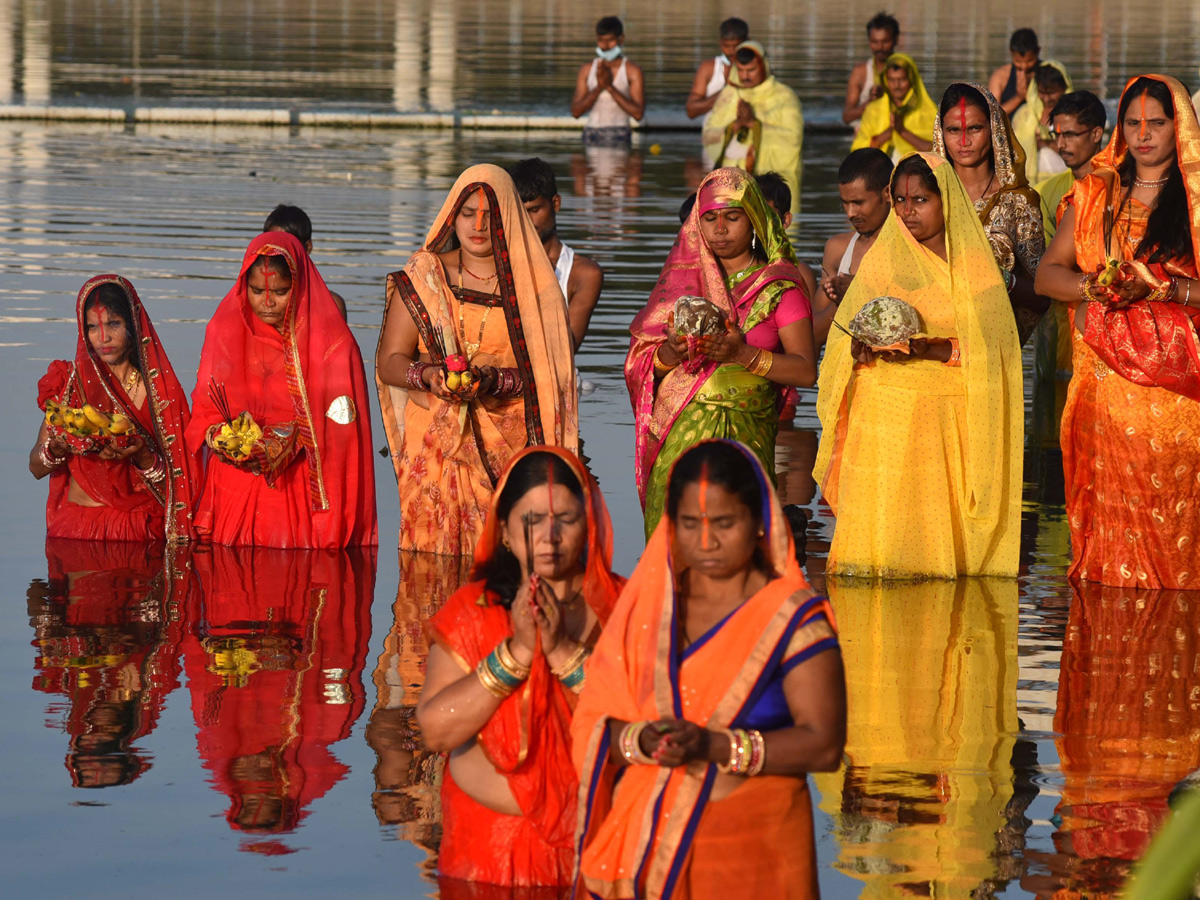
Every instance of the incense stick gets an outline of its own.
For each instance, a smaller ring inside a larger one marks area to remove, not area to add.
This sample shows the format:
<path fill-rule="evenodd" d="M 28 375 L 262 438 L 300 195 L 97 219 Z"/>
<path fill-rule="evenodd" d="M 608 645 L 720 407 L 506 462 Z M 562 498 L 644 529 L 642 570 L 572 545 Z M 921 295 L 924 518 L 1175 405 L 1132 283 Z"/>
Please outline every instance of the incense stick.
<path fill-rule="evenodd" d="M 209 396 L 224 420 L 228 425 L 232 426 L 233 418 L 230 406 L 228 402 L 227 393 L 224 385 L 216 382 L 214 378 L 210 376 L 208 390 Z"/>

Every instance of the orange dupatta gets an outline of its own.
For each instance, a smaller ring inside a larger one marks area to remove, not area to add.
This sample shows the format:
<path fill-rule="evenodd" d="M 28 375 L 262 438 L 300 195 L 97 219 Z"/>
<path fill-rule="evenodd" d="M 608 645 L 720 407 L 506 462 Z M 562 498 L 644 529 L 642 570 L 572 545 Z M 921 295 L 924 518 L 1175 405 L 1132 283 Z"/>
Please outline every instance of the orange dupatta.
<path fill-rule="evenodd" d="M 571 763 L 570 725 L 575 696 L 552 675 L 546 655 L 536 651 L 529 677 L 517 692 L 506 698 L 477 736 L 480 746 L 496 770 L 505 777 L 523 815 L 533 823 L 542 839 L 551 846 L 570 847 L 574 833 L 577 778 Z M 588 525 L 587 565 L 582 595 L 602 625 L 608 620 L 625 580 L 611 571 L 612 523 L 599 486 L 577 456 L 559 447 L 531 447 L 515 455 L 497 485 L 484 530 L 475 548 L 476 573 L 490 560 L 501 542 L 496 506 L 513 466 L 530 453 L 544 453 L 559 457 L 572 471 L 583 488 Z M 510 613 L 497 596 L 487 592 L 483 581 L 476 580 L 455 592 L 429 624 L 430 638 L 450 654 L 466 672 L 472 671 L 501 641 L 513 635 Z"/>
<path fill-rule="evenodd" d="M 1073 203 L 1076 210 L 1075 239 L 1077 263 L 1082 272 L 1102 271 L 1111 253 L 1119 261 L 1132 262 L 1151 287 L 1165 286 L 1172 276 L 1196 279 L 1200 253 L 1200 129 L 1188 95 L 1181 83 L 1168 76 L 1150 74 L 1129 79 L 1125 91 L 1140 77 L 1162 82 L 1169 88 L 1174 105 L 1177 157 L 1188 201 L 1193 260 L 1189 264 L 1174 260 L 1149 265 L 1133 259 L 1133 249 L 1110 239 L 1115 228 L 1105 226 L 1118 215 L 1122 192 L 1119 168 L 1126 158 L 1127 148 L 1120 122 L 1114 129 L 1109 145 L 1092 160 L 1093 172 L 1078 182 L 1062 203 Z M 1200 401 L 1200 343 L 1191 310 L 1179 304 L 1138 301 L 1123 309 L 1114 309 L 1095 302 L 1088 307 L 1083 339 L 1112 370 L 1134 384 L 1160 387 Z"/>
<path fill-rule="evenodd" d="M 609 719 L 632 721 L 683 718 L 711 728 L 734 727 L 755 704 L 786 654 L 801 646 L 812 655 L 837 645 L 828 601 L 814 596 L 795 557 L 792 536 L 777 495 L 753 451 L 730 440 L 744 454 L 756 474 L 763 499 L 763 547 L 776 577 L 734 612 L 712 637 L 681 662 L 679 658 L 673 523 L 665 516 L 655 531 L 588 663 L 588 679 L 572 724 L 575 762 L 581 773 L 578 831 L 580 884 L 594 898 L 684 897 L 689 852 L 716 777 L 716 766 L 696 761 L 685 767 L 618 766 L 610 762 Z"/>

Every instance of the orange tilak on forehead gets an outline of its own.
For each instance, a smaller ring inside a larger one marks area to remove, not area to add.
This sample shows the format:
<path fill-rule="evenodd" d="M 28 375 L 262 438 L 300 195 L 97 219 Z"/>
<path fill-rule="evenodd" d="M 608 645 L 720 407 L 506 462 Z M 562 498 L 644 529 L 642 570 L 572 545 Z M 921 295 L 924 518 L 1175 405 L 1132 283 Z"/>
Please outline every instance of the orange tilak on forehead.
<path fill-rule="evenodd" d="M 476 231 L 483 231 L 484 227 L 484 217 L 487 211 L 487 201 L 486 196 L 483 190 L 479 189 L 476 193 L 476 198 L 477 204 L 475 227 Z"/>
<path fill-rule="evenodd" d="M 709 542 L 709 526 L 707 510 L 707 496 L 709 487 L 708 464 L 706 461 L 702 466 L 699 484 L 699 504 L 701 520 L 701 546 L 706 547 Z"/>

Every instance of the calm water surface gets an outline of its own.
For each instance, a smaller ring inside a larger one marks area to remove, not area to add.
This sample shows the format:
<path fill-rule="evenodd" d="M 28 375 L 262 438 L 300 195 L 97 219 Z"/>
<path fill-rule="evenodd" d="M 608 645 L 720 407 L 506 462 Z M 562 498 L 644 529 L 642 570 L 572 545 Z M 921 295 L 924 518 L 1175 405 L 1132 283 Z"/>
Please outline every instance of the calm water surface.
<path fill-rule="evenodd" d="M 629 319 L 644 300 L 677 228 L 676 210 L 696 172 L 694 135 L 659 136 L 661 155 L 639 146 L 627 157 L 585 157 L 573 134 L 464 134 L 0 123 L 0 360 L 4 510 L 0 546 L 6 603 L 0 606 L 0 792 L 0 856 L 12 896 L 248 895 L 425 897 L 437 891 L 428 878 L 437 841 L 436 760 L 418 751 L 410 721 L 426 652 L 422 624 L 464 574 L 457 565 L 394 554 L 398 512 L 390 467 L 378 459 L 381 547 L 376 555 L 212 551 L 165 558 L 153 549 L 45 546 L 42 513 L 46 489 L 24 470 L 37 425 L 36 383 L 49 360 L 72 354 L 74 293 L 89 274 L 119 270 L 136 284 L 186 386 L 191 386 L 206 320 L 234 277 L 245 245 L 275 202 L 298 202 L 315 218 L 314 259 L 342 296 L 370 366 L 382 309 L 384 273 L 400 267 L 422 238 L 455 176 L 467 163 L 543 155 L 561 176 L 563 237 L 603 263 L 609 276 L 579 367 L 596 389 L 581 402 L 584 441 L 617 523 L 617 570 L 630 572 L 640 549 L 629 409 L 621 373 Z M 1163 814 L 1166 793 L 1200 756 L 1200 637 L 1191 594 L 1072 593 L 1064 578 L 1068 546 L 1053 418 L 1063 385 L 1031 385 L 1021 578 L 919 587 L 834 589 L 851 689 L 850 767 L 814 779 L 822 886 L 827 896 L 1017 896 L 1114 891 Z M 574 62 L 587 54 L 591 12 L 563 2 L 310 3 L 297 15 L 283 4 L 0 2 L 0 100 L 110 103 L 223 102 L 339 107 L 561 110 Z M 909 50 L 930 59 L 931 82 L 987 74 L 1016 24 L 1038 26 L 1046 45 L 1111 96 L 1137 67 L 1194 72 L 1200 16 L 1188 3 L 1164 3 L 1148 14 L 1121 3 L 1008 4 L 1012 17 L 987 14 L 987 3 L 898 3 Z M 666 119 L 719 17 L 739 11 L 774 28 L 767 43 L 816 116 L 831 115 L 848 56 L 863 57 L 857 32 L 877 4 L 849 2 L 837 21 L 812 3 L 680 4 L 628 16 L 631 50 L 657 76 L 650 103 Z M 786 498 L 812 509 L 809 572 L 819 586 L 831 527 L 809 477 L 817 424 L 810 394 L 780 446 Z M 826 237 L 843 226 L 832 183 L 846 140 L 816 133 L 807 140 L 801 255 L 815 262 Z M 1085 25 L 1066 35 L 1073 10 Z"/>

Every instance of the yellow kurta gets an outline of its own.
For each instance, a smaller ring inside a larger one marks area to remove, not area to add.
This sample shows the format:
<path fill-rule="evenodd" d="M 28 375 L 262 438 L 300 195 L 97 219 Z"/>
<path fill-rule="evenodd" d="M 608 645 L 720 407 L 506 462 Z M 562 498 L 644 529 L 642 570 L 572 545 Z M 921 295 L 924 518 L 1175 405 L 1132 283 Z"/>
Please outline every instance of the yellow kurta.
<path fill-rule="evenodd" d="M 836 321 L 845 328 L 865 302 L 881 294 L 899 297 L 918 309 L 929 336 L 958 338 L 962 358 L 959 368 L 924 359 L 856 365 L 850 353 L 850 338 L 839 329 L 830 333 L 818 384 L 817 410 L 823 430 L 814 475 L 838 519 L 826 569 L 832 575 L 893 578 L 953 578 L 959 575 L 1017 575 L 1023 431 L 1022 373 L 1019 343 L 1008 299 L 984 232 L 961 184 L 948 162 L 924 153 L 942 189 L 949 263 L 918 243 L 893 212 L 886 221 L 839 308 Z"/>
<path fill-rule="evenodd" d="M 998 855 L 1012 842 L 1002 836 L 1012 825 L 1005 812 L 1012 795 L 1012 754 L 1017 730 L 1017 582 L 1009 579 L 964 579 L 920 584 L 830 583 L 830 596 L 838 622 L 848 690 L 847 765 L 841 772 L 813 776 L 820 794 L 819 806 L 832 816 L 839 852 L 835 868 L 864 882 L 862 898 L 913 896 L 967 898 L 1000 873 Z"/>

